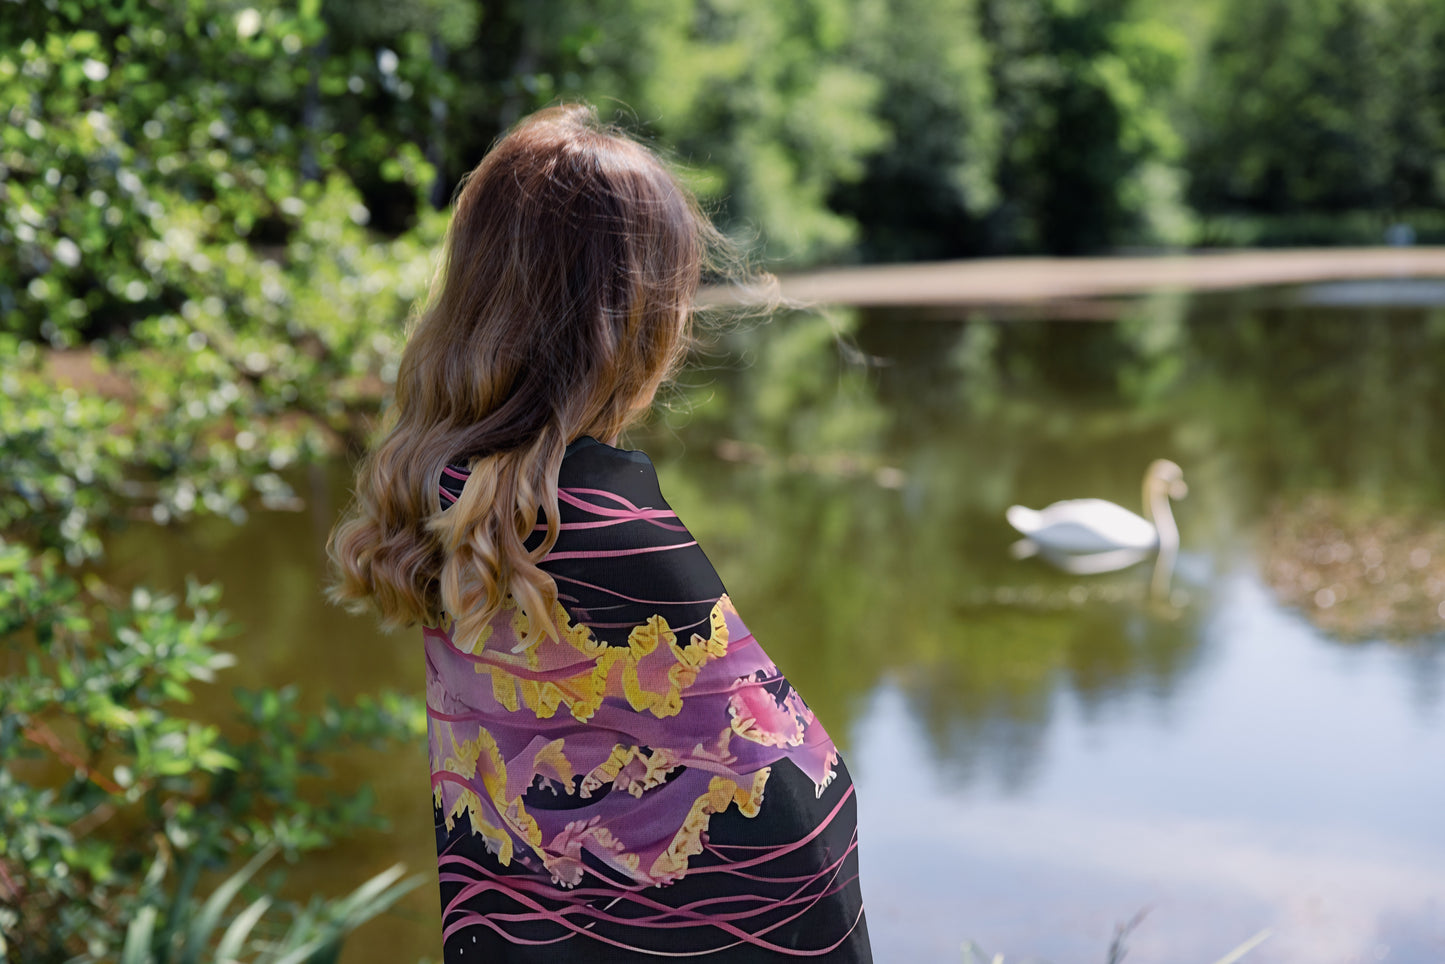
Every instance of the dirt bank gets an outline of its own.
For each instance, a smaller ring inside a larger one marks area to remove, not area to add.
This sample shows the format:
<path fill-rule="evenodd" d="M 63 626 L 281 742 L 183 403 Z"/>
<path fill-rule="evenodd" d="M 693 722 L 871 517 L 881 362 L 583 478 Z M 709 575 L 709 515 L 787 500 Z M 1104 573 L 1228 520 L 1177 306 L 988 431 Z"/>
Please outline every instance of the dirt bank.
<path fill-rule="evenodd" d="M 1237 251 L 1163 256 L 1072 258 L 1003 258 L 917 264 L 850 267 L 780 276 L 784 297 L 806 303 L 872 306 L 1016 304 L 1127 295 L 1162 289 L 1189 290 L 1234 288 L 1352 279 L 1409 278 L 1445 278 L 1445 247 L 1410 247 L 1402 248 L 1345 248 Z"/>

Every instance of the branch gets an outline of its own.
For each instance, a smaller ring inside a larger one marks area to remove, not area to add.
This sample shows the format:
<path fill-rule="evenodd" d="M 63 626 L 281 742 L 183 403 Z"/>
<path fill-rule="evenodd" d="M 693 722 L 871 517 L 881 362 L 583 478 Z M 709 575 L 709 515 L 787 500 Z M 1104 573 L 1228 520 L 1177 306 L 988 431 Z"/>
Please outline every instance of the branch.
<path fill-rule="evenodd" d="M 125 789 L 87 765 L 80 757 L 63 745 L 57 736 L 43 724 L 32 727 L 27 725 L 22 731 L 22 735 L 33 744 L 49 750 L 62 761 L 70 765 L 86 779 L 110 794 L 119 796 L 125 793 Z"/>

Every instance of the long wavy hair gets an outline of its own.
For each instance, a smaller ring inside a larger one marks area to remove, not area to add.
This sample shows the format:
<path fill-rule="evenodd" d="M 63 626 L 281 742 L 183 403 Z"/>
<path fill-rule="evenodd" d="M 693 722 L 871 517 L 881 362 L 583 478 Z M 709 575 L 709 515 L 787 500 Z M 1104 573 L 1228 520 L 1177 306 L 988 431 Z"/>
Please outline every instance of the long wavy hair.
<path fill-rule="evenodd" d="M 537 565 L 555 543 L 558 531 L 557 478 L 566 445 L 584 435 L 611 442 L 646 408 L 660 384 L 674 374 L 689 350 L 694 303 L 704 265 L 721 238 L 688 192 L 658 157 L 617 129 L 601 124 L 588 106 L 560 106 L 531 114 L 499 140 L 459 188 L 436 281 L 409 334 L 380 440 L 358 465 L 353 503 L 329 536 L 327 548 L 335 577 L 326 595 L 351 610 L 375 610 L 384 628 L 446 622 L 457 644 L 471 646 L 510 595 L 527 619 L 523 647 L 555 634 L 556 585 Z M 447 463 L 468 464 L 471 473 L 457 502 L 442 512 L 438 484 Z M 541 514 L 546 536 L 530 550 L 525 546 Z"/>

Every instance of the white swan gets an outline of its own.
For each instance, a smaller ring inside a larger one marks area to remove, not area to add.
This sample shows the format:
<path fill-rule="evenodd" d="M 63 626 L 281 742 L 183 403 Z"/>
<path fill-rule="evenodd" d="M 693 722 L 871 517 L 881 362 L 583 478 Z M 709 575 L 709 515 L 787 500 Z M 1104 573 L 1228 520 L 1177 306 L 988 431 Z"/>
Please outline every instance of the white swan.
<path fill-rule="evenodd" d="M 1178 532 L 1170 508 L 1170 499 L 1181 499 L 1188 493 L 1180 467 L 1171 461 L 1159 459 L 1149 465 L 1143 480 L 1144 518 L 1110 501 L 1098 499 L 1078 499 L 1057 502 L 1037 511 L 1020 505 L 1010 506 L 1006 512 L 1007 521 L 1026 537 L 1038 551 L 1048 556 L 1098 557 L 1100 568 L 1094 568 L 1080 559 L 1077 572 L 1104 571 L 1122 566 L 1105 564 L 1116 561 L 1127 565 L 1140 560 L 1155 550 L 1172 555 L 1178 549 Z"/>

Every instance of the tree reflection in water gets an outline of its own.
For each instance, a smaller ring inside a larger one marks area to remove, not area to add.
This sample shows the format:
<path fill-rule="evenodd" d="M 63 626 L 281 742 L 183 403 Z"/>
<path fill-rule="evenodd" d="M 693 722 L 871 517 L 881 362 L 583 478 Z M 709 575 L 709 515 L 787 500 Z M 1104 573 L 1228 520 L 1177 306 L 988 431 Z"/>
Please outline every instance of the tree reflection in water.
<path fill-rule="evenodd" d="M 976 310 L 789 315 L 723 343 L 720 354 L 737 360 L 714 366 L 640 441 L 657 454 L 671 499 L 711 554 L 764 642 L 836 730 L 843 733 L 883 675 L 898 676 L 942 763 L 963 778 L 986 772 L 1007 788 L 1028 783 L 1057 693 L 1065 690 L 1090 714 L 1121 697 L 1169 700 L 1195 664 L 1199 622 L 1217 573 L 1236 565 L 1274 566 L 1287 541 L 1271 537 L 1287 514 L 1322 497 L 1349 503 L 1357 516 L 1408 510 L 1445 528 L 1445 494 L 1431 468 L 1445 463 L 1445 436 L 1432 430 L 1432 413 L 1445 410 L 1445 390 L 1436 375 L 1445 345 L 1445 309 L 1407 306 L 1371 307 L 1313 305 L 1307 291 L 1281 290 L 1200 297 L 1155 294 L 1126 305 L 1115 321 L 991 320 Z M 1044 504 L 1065 493 L 1130 503 L 1141 467 L 1157 456 L 1179 461 L 1192 481 L 1192 497 L 1178 509 L 1184 543 L 1174 607 L 1147 603 L 1148 566 L 1097 577 L 1072 576 L 1008 558 L 1003 510 L 1009 503 Z M 1416 605 L 1397 626 L 1375 606 L 1371 635 L 1418 639 L 1445 624 Z M 1305 613 L 1327 632 L 1351 633 L 1306 605 Z M 1300 601 L 1276 581 L 1282 603 Z"/>

